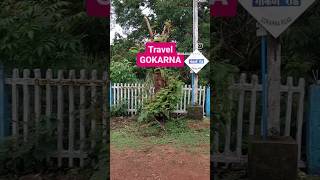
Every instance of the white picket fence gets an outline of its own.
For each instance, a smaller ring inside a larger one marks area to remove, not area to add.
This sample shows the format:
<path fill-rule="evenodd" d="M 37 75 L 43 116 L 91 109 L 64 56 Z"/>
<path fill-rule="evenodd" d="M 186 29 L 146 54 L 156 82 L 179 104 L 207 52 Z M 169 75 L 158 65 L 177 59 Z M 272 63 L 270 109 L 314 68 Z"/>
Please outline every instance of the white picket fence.
<path fill-rule="evenodd" d="M 90 77 L 86 76 L 89 74 L 84 70 L 80 70 L 80 76 L 73 70 L 69 71 L 68 76 L 64 70 L 58 70 L 57 77 L 53 77 L 55 73 L 51 70 L 47 70 L 45 75 L 38 69 L 31 71 L 28 69 L 23 70 L 22 77 L 18 69 L 14 69 L 10 78 L 6 78 L 5 81 L 10 90 L 8 93 L 11 93 L 10 100 L 12 136 L 19 138 L 26 142 L 30 139 L 29 135 L 30 129 L 34 127 L 42 117 L 52 117 L 57 119 L 57 147 L 56 151 L 51 158 L 56 160 L 59 167 L 66 164 L 71 167 L 76 166 L 84 166 L 87 155 L 87 150 L 94 147 L 97 142 L 95 137 L 100 128 L 103 132 L 101 138 L 106 142 L 107 128 L 107 94 L 108 90 L 107 75 L 105 71 L 100 79 L 96 70 L 90 71 Z"/>
<path fill-rule="evenodd" d="M 127 108 L 128 114 L 132 115 L 136 114 L 140 106 L 142 106 L 144 101 L 150 96 L 154 94 L 154 87 L 146 87 L 145 85 L 136 83 L 135 84 L 117 83 L 113 83 L 111 86 L 111 105 L 120 105 L 124 102 Z M 179 104 L 176 105 L 176 110 L 173 112 L 182 114 L 187 112 L 186 107 L 192 103 L 192 90 L 191 85 L 183 85 L 182 90 L 182 96 Z M 199 101 L 195 102 L 203 107 L 203 113 L 205 116 L 205 110 L 206 90 L 206 86 L 199 86 L 198 91 L 198 100 Z"/>
<path fill-rule="evenodd" d="M 260 118 L 255 118 L 262 113 L 261 112 L 259 107 L 258 99 L 261 99 L 261 93 L 262 87 L 259 83 L 258 76 L 254 75 L 251 78 L 251 82 L 246 81 L 246 75 L 242 74 L 240 77 L 240 81 L 231 85 L 230 90 L 230 97 L 233 107 L 232 111 L 236 112 L 235 116 L 227 120 L 225 126 L 218 126 L 222 128 L 214 132 L 214 151 L 212 158 L 214 162 L 231 163 L 240 163 L 247 162 L 247 153 L 243 151 L 247 148 L 244 147 L 248 141 L 248 136 L 253 135 L 260 135 Z M 305 80 L 301 78 L 297 86 L 294 86 L 292 77 L 288 77 L 286 84 L 282 85 L 280 91 L 282 96 L 281 107 L 281 120 L 282 125 L 280 134 L 284 136 L 292 136 L 297 141 L 298 147 L 298 163 L 299 167 L 304 167 L 305 164 L 301 155 L 302 148 L 301 144 L 302 138 L 302 132 L 304 107 L 305 85 Z"/>

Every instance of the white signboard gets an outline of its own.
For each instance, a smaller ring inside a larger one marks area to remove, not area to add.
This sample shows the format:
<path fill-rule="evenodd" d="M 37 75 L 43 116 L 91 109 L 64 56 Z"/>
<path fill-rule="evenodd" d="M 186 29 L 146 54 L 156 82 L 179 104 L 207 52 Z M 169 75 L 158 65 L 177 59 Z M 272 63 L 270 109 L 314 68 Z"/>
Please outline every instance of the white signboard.
<path fill-rule="evenodd" d="M 191 68 L 193 72 L 197 73 L 209 62 L 207 58 L 204 56 L 203 55 L 200 51 L 196 50 L 185 60 L 185 63 Z"/>
<path fill-rule="evenodd" d="M 239 2 L 258 22 L 268 31 L 276 38 L 292 24 L 307 8 L 315 2 L 315 0 L 239 0 Z"/>

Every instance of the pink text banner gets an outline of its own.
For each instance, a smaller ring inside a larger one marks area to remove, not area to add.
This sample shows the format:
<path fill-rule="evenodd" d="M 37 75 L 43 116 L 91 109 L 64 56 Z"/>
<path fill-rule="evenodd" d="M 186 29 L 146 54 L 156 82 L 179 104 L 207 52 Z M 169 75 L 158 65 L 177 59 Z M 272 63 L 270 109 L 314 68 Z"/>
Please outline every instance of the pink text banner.
<path fill-rule="evenodd" d="M 179 68 L 184 67 L 184 55 L 176 52 L 176 43 L 172 42 L 157 43 L 153 42 L 147 42 L 146 45 L 145 52 L 137 54 L 137 66 L 139 67 L 146 68 L 157 67 L 161 67 L 165 68 L 166 67 L 175 68 Z"/>
<path fill-rule="evenodd" d="M 88 16 L 97 17 L 109 17 L 110 15 L 110 0 L 86 0 L 86 9 Z"/>
<path fill-rule="evenodd" d="M 216 17 L 231 17 L 236 16 L 237 12 L 237 10 L 238 0 L 211 0 L 210 3 L 210 12 L 211 16 Z"/>

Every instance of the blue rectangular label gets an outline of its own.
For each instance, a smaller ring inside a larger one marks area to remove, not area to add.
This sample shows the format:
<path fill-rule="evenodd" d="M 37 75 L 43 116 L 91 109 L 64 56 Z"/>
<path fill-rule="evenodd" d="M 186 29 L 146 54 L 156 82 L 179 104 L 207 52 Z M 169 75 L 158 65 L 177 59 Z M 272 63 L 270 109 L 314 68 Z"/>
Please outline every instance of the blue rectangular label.
<path fill-rule="evenodd" d="M 204 59 L 190 59 L 189 62 L 189 64 L 204 64 Z"/>
<path fill-rule="evenodd" d="M 253 0 L 253 7 L 277 7 L 294 6 L 301 6 L 301 0 Z"/>

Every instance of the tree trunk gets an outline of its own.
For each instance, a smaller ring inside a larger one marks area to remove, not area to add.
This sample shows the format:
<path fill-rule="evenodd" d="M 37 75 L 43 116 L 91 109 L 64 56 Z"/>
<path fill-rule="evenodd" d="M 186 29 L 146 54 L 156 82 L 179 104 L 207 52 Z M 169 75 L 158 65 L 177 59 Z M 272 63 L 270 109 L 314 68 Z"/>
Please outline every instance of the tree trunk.
<path fill-rule="evenodd" d="M 160 70 L 155 70 L 155 73 L 153 74 L 154 82 L 155 93 L 159 92 L 158 91 L 166 86 L 166 82 L 164 78 L 165 77 L 162 77 Z"/>

